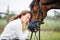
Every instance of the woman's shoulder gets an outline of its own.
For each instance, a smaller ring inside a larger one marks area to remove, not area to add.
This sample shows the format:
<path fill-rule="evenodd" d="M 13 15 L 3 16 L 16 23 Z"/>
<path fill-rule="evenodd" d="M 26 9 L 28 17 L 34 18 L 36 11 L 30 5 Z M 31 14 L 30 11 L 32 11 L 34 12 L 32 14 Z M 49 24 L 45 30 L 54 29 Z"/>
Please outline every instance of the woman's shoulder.
<path fill-rule="evenodd" d="M 17 26 L 22 25 L 21 22 L 22 21 L 18 18 L 19 19 L 16 19 L 8 23 L 7 26 Z"/>
<path fill-rule="evenodd" d="M 14 28 L 12 29 L 16 28 L 18 27 L 16 26 L 21 27 L 22 25 L 20 21 L 20 19 L 15 19 L 17 20 L 14 20 L 8 23 L 6 27 L 9 28 Z"/>
<path fill-rule="evenodd" d="M 14 20 L 8 23 L 12 24 L 10 23 L 16 24 L 17 23 L 21 23 L 21 20 L 19 18 Z"/>

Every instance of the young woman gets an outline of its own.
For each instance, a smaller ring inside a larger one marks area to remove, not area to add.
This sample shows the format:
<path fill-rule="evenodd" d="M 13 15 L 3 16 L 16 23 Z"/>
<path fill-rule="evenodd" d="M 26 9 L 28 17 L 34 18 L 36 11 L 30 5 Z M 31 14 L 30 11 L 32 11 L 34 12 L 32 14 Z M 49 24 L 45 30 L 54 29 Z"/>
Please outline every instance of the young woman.
<path fill-rule="evenodd" d="M 28 24 L 30 20 L 31 16 L 31 13 L 29 11 L 25 10 L 23 11 L 18 15 L 12 18 L 12 21 L 9 22 L 2 33 L 0 37 L 0 40 L 3 39 L 7 39 L 7 40 L 11 39 L 11 40 L 16 38 L 20 40 L 26 40 L 28 36 L 29 31 L 28 30 L 28 26 L 24 27 L 23 24 Z"/>

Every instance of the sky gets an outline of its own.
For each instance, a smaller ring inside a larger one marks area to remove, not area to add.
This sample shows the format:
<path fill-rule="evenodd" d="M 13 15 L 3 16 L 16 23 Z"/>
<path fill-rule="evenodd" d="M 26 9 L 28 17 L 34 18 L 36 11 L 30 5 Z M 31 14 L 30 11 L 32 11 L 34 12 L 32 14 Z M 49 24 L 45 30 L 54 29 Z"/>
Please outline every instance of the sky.
<path fill-rule="evenodd" d="M 7 12 L 7 8 L 9 4 L 9 10 L 12 11 L 17 12 L 17 14 L 24 10 L 30 10 L 29 7 L 29 6 L 32 1 L 33 0 L 0 0 L 0 12 Z M 54 14 L 54 10 L 56 9 L 53 9 L 47 12 L 49 16 L 53 16 Z M 60 11 L 60 10 L 56 10 L 59 11 Z"/>
<path fill-rule="evenodd" d="M 29 4 L 30 4 L 32 0 L 0 0 L 0 12 L 6 12 L 8 6 L 9 4 L 9 9 L 10 11 L 14 11 L 18 12 L 24 10 L 29 10 Z"/>

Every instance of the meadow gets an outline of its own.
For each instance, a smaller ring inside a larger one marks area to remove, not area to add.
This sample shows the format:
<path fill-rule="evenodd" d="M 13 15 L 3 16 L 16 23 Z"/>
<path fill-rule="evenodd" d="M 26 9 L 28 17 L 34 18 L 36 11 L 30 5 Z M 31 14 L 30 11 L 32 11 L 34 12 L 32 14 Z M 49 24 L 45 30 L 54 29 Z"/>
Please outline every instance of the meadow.
<path fill-rule="evenodd" d="M 50 31 L 41 31 L 40 34 L 40 40 L 60 40 L 60 32 Z M 34 35 L 32 36 L 32 40 L 37 40 L 38 37 L 39 40 L 39 36 L 37 32 L 37 37 Z M 30 39 L 31 35 L 31 32 L 30 34 L 28 39 Z"/>
<path fill-rule="evenodd" d="M 1 34 L 5 27 L 7 23 L 8 22 L 4 19 L 5 20 L 0 19 L 0 34 Z"/>

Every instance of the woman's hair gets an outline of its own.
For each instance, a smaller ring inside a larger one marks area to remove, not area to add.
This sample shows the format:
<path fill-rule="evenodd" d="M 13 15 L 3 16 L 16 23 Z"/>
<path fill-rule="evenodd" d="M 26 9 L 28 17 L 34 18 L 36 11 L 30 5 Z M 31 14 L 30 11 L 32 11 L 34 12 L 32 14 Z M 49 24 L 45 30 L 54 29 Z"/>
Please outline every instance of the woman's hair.
<path fill-rule="evenodd" d="M 21 16 L 26 14 L 29 13 L 30 13 L 30 14 L 32 18 L 31 12 L 27 10 L 22 11 L 21 13 L 10 18 L 9 22 L 18 18 L 21 18 Z"/>

